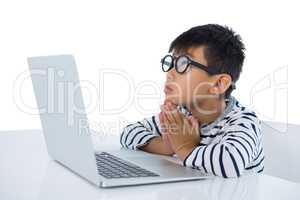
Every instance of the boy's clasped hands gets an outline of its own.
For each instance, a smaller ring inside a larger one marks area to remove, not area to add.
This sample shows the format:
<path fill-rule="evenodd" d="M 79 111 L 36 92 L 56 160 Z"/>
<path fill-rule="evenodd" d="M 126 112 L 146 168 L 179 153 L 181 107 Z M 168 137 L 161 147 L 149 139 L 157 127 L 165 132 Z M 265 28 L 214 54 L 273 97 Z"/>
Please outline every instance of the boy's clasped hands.
<path fill-rule="evenodd" d="M 170 101 L 166 100 L 163 105 L 160 106 L 161 111 L 159 115 L 160 127 L 162 131 L 162 135 L 163 141 L 165 145 L 169 150 L 169 151 L 175 153 L 183 161 L 189 153 L 197 146 L 199 145 L 200 141 L 199 122 L 195 117 L 191 116 L 186 116 L 178 110 L 178 106 Z"/>

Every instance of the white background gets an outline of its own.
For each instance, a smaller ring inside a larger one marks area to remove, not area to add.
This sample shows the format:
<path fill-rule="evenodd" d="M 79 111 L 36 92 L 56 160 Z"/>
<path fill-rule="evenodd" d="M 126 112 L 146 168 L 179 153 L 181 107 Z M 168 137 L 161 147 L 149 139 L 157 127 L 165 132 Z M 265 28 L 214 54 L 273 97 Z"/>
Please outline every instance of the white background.
<path fill-rule="evenodd" d="M 33 56 L 56 54 L 73 54 L 76 60 L 81 80 L 89 80 L 98 87 L 98 92 L 91 96 L 84 92 L 84 96 L 86 103 L 93 101 L 97 98 L 97 94 L 105 100 L 99 102 L 106 108 L 115 108 L 124 104 L 129 97 L 136 97 L 135 93 L 129 92 L 127 83 L 121 77 L 108 77 L 100 88 L 99 83 L 99 70 L 104 69 L 122 70 L 132 78 L 135 88 L 147 82 L 157 84 L 159 88 L 144 87 L 144 92 L 156 94 L 156 98 L 150 98 L 142 101 L 132 100 L 123 112 L 116 114 L 105 114 L 101 113 L 98 106 L 89 113 L 90 120 L 97 123 L 112 124 L 119 122 L 134 121 L 153 114 L 159 111 L 159 105 L 163 99 L 163 85 L 165 77 L 161 70 L 159 61 L 167 52 L 170 42 L 181 33 L 193 26 L 210 23 L 217 23 L 230 26 L 241 35 L 246 46 L 246 59 L 241 77 L 237 84 L 237 89 L 233 94 L 244 105 L 252 108 L 263 120 L 279 121 L 293 123 L 300 123 L 299 110 L 298 80 L 299 74 L 299 21 L 299 7 L 292 1 L 211 1 L 112 1 L 77 1 L 53 0 L 49 1 L 33 0 L 19 1 L 11 0 L 0 2 L 0 89 L 1 93 L 0 100 L 0 130 L 41 128 L 38 116 L 28 114 L 14 102 L 13 87 L 18 75 L 28 69 L 26 57 Z M 35 108 L 36 104 L 30 80 L 24 82 L 22 89 L 22 95 L 25 104 Z M 142 105 L 149 110 L 142 113 L 136 105 Z M 99 89 L 103 86 L 105 91 Z"/>

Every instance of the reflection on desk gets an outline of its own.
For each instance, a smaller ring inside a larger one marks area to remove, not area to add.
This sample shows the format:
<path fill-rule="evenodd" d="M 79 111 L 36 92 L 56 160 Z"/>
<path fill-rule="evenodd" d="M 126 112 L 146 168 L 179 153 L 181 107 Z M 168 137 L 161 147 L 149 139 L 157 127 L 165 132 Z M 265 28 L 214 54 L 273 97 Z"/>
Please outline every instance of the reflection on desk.
<path fill-rule="evenodd" d="M 80 199 L 84 198 L 89 199 L 129 199 L 133 200 L 148 199 L 174 199 L 172 200 L 181 199 L 193 199 L 197 198 L 202 199 L 225 199 L 223 200 L 257 199 L 258 190 L 259 184 L 262 180 L 259 175 L 250 176 L 246 176 L 239 179 L 228 179 L 216 178 L 205 180 L 182 182 L 174 183 L 146 185 L 104 189 L 98 189 L 99 191 L 95 190 L 95 186 L 90 184 L 66 169 L 54 161 L 50 161 L 40 188 L 39 199 L 59 199 L 63 197 L 65 199 Z"/>
<path fill-rule="evenodd" d="M 229 199 L 227 200 L 256 199 L 290 199 L 300 199 L 300 184 L 265 175 L 254 175 L 246 176 L 236 179 L 229 179 L 215 178 L 204 180 L 136 186 L 100 189 L 76 175 L 48 157 L 43 137 L 40 131 L 17 131 L 13 132 L 4 132 L 0 133 L 0 152 L 6 152 L 0 154 L 0 199 L 8 200 L 13 199 L 70 199 L 74 200 L 79 199 L 87 199 L 91 200 L 96 199 L 128 199 L 132 200 L 139 199 L 212 199 Z"/>

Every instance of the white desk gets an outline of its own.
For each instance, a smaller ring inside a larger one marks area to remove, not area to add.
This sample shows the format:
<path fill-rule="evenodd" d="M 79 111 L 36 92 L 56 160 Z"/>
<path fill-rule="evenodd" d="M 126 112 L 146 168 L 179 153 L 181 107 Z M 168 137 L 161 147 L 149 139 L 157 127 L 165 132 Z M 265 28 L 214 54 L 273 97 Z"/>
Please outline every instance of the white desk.
<path fill-rule="evenodd" d="M 98 188 L 77 176 L 49 158 L 41 131 L 37 130 L 29 130 L 25 131 L 12 131 L 0 132 L 0 200 L 31 199 L 49 199 L 53 200 L 66 199 L 70 200 L 83 199 L 123 199 L 137 200 L 144 199 L 208 199 L 227 199 L 233 200 L 260 199 L 265 200 L 269 199 L 276 200 L 291 199 L 300 200 L 300 184 L 265 175 L 246 176 L 238 179 L 227 179 L 217 178 L 206 180 L 148 185 L 117 188 L 103 189 Z"/>

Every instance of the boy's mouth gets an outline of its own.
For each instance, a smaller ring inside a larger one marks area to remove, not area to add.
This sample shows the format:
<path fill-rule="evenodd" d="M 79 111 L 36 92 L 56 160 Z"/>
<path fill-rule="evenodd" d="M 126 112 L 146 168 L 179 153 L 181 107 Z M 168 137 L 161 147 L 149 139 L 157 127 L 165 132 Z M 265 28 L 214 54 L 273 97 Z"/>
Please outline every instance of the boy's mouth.
<path fill-rule="evenodd" d="M 171 93 L 173 90 L 170 86 L 166 85 L 165 86 L 164 91 L 167 95 L 167 93 Z"/>

